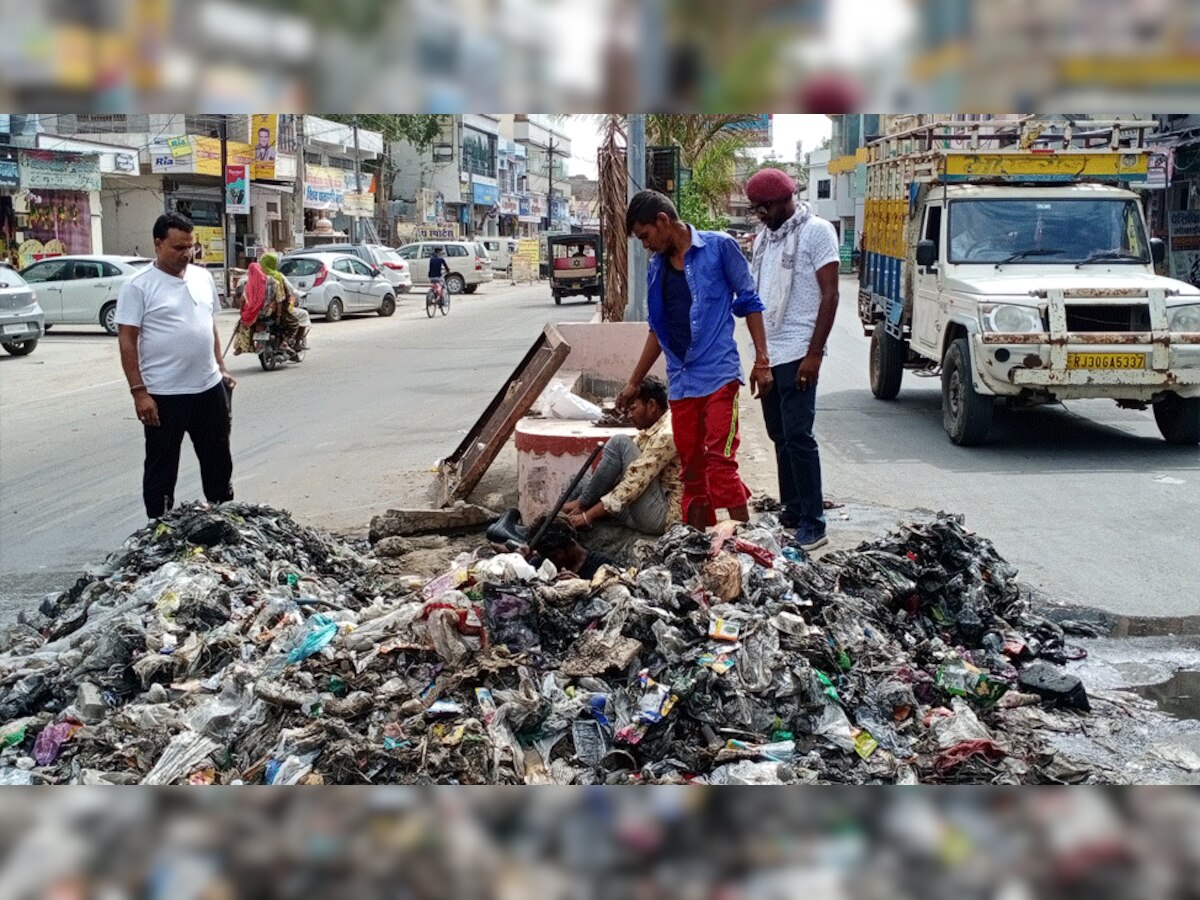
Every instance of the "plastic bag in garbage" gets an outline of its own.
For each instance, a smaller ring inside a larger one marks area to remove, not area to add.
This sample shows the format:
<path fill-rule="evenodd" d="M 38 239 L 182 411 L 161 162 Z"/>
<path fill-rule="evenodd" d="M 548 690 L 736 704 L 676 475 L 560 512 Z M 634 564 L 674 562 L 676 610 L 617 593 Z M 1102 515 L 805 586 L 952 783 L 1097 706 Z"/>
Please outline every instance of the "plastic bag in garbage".
<path fill-rule="evenodd" d="M 595 404 L 575 394 L 561 381 L 554 381 L 542 395 L 541 406 L 546 416 L 561 419 L 596 421 L 603 415 L 603 410 Z"/>

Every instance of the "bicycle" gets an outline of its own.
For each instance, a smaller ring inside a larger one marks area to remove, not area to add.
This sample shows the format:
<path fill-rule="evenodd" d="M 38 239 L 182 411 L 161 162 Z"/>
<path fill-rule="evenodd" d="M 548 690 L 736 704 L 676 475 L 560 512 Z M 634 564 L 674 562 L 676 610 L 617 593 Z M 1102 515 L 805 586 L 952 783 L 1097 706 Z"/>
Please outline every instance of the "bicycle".
<path fill-rule="evenodd" d="M 449 303 L 449 297 L 444 282 L 435 282 L 430 284 L 426 294 L 426 316 L 432 318 L 439 308 L 443 316 L 448 315 Z"/>

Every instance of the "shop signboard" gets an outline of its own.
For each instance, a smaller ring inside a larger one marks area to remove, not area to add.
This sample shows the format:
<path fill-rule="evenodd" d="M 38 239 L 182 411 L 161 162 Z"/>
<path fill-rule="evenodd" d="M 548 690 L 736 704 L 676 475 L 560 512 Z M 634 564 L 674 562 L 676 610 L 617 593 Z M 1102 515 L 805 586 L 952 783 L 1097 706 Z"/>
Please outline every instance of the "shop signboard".
<path fill-rule="evenodd" d="M 501 194 L 499 201 L 499 211 L 501 215 L 515 216 L 520 215 L 520 200 L 516 195 L 510 194 Z"/>
<path fill-rule="evenodd" d="M 217 138 L 189 135 L 185 137 L 190 143 L 192 153 L 184 157 L 172 156 L 166 140 L 153 141 L 150 145 L 151 171 L 156 174 L 190 174 L 223 177 L 221 166 L 221 141 Z M 227 164 L 253 166 L 253 150 L 249 144 L 227 140 L 226 145 Z"/>
<path fill-rule="evenodd" d="M 0 186 L 5 187 L 15 188 L 19 186 L 19 167 L 16 158 L 0 160 Z"/>
<path fill-rule="evenodd" d="M 304 204 L 305 208 L 321 210 L 339 210 L 343 205 L 345 193 L 345 182 L 342 170 L 318 165 L 307 165 L 305 169 L 305 185 Z"/>
<path fill-rule="evenodd" d="M 1169 213 L 1169 257 L 1171 277 L 1187 282 L 1200 288 L 1200 210 L 1174 210 Z"/>
<path fill-rule="evenodd" d="M 87 192 L 99 191 L 101 187 L 101 176 L 98 157 L 93 155 L 59 153 L 43 150 L 23 150 L 19 152 L 18 162 L 20 186 L 29 189 L 57 190 Z"/>
<path fill-rule="evenodd" d="M 473 186 L 473 201 L 475 205 L 484 206 L 494 206 L 498 205 L 500 198 L 499 188 L 494 185 L 482 184 L 476 181 Z"/>

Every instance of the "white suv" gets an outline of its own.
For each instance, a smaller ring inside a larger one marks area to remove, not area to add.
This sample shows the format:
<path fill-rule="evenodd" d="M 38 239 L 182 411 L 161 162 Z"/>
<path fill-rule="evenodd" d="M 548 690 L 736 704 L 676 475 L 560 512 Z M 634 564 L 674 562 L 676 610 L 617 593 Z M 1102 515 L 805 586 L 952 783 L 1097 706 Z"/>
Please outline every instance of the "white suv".
<path fill-rule="evenodd" d="M 494 275 L 487 252 L 482 243 L 475 241 L 422 241 L 405 245 L 397 250 L 400 257 L 408 261 L 413 284 L 428 285 L 429 262 L 435 248 L 442 247 L 451 273 L 446 279 L 446 286 L 451 294 L 474 293 L 480 284 L 493 281 Z"/>

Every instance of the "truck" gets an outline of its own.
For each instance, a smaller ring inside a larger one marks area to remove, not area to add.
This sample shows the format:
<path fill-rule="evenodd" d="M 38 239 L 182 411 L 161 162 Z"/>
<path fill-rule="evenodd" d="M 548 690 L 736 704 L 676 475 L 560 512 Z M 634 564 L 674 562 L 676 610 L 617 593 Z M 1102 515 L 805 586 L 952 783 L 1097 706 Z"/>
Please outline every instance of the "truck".
<path fill-rule="evenodd" d="M 1007 122 L 937 122 L 877 139 L 867 145 L 867 180 L 858 299 L 859 318 L 870 341 L 869 372 L 872 395 L 886 402 L 898 397 L 905 371 L 940 378 L 943 427 L 952 443 L 967 446 L 985 443 L 996 403 L 1022 408 L 1076 399 L 1107 398 L 1126 408 L 1151 409 L 1162 438 L 1174 444 L 1200 444 L 1200 288 L 1154 273 L 1166 252 L 1162 241 L 1149 236 L 1139 195 L 1130 187 L 1148 176 L 1146 133 L 1154 124 L 1144 120 L 1071 121 L 1028 117 Z"/>

